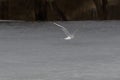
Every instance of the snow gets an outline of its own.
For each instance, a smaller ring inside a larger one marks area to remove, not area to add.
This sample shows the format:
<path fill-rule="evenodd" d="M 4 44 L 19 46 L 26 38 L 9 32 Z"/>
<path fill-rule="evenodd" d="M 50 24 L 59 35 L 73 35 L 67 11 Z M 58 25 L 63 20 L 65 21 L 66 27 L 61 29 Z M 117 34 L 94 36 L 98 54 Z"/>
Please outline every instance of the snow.
<path fill-rule="evenodd" d="M 66 22 L 56 22 L 67 28 L 70 32 L 74 32 L 74 30 L 78 29 L 78 31 L 75 35 L 74 39 L 68 41 L 64 40 L 65 35 L 61 29 L 53 24 L 52 23 L 54 22 L 1 22 L 0 25 L 0 80 L 120 80 L 120 21 L 70 21 Z"/>

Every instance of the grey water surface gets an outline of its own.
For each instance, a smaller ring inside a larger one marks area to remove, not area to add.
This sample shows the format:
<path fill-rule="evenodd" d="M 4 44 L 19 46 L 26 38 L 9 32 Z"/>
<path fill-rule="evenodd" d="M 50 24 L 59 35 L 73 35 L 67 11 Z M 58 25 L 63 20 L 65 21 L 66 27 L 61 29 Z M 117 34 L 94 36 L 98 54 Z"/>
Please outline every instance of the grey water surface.
<path fill-rule="evenodd" d="M 74 39 L 68 41 L 64 40 L 64 37 L 66 37 L 64 33 L 61 29 L 50 22 L 33 22 L 35 23 L 29 22 L 1 22 L 0 25 L 0 80 L 120 80 L 120 21 L 69 21 L 67 22 L 57 22 L 57 23 L 62 25 L 68 29 L 71 33 L 75 31 L 74 30 L 78 29 L 78 32 L 76 34 Z"/>

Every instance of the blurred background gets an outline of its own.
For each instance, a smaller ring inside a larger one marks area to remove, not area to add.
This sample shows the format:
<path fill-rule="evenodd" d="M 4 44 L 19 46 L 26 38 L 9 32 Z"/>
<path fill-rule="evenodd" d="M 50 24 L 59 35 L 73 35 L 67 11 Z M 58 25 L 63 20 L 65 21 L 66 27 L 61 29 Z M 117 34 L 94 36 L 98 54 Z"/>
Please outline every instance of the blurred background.
<path fill-rule="evenodd" d="M 0 20 L 18 20 L 35 21 L 52 21 L 59 20 L 64 21 L 81 20 L 119 20 L 120 18 L 120 0 L 0 0 Z"/>

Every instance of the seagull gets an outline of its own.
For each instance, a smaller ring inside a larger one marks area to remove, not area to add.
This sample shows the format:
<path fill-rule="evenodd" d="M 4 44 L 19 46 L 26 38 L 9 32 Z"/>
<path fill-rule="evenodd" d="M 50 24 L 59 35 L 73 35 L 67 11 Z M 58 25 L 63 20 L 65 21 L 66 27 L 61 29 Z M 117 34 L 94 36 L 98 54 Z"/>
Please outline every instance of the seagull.
<path fill-rule="evenodd" d="M 54 22 L 53 24 L 54 24 L 62 29 L 65 34 L 67 37 L 63 38 L 66 40 L 70 40 L 74 38 L 74 34 L 71 34 L 66 28 L 61 25 L 58 24 Z"/>

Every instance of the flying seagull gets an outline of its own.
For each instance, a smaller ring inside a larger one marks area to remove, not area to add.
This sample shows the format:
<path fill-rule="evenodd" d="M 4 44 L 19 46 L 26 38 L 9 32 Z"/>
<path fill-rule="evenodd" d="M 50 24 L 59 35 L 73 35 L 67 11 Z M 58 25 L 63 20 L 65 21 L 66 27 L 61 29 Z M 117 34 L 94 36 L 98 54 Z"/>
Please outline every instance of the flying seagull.
<path fill-rule="evenodd" d="M 62 29 L 65 34 L 67 37 L 63 39 L 67 40 L 70 40 L 74 38 L 74 34 L 71 34 L 66 28 L 61 25 L 58 24 L 54 22 L 53 24 L 54 24 Z"/>

